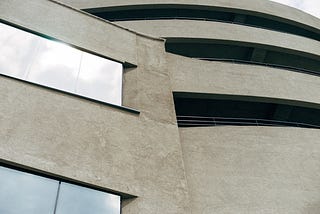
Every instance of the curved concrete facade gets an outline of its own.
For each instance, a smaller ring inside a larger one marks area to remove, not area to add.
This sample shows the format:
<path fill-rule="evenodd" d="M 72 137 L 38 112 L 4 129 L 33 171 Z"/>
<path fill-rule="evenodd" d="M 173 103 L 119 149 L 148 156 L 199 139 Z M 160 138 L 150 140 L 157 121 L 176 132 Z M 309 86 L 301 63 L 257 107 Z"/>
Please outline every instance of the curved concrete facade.
<path fill-rule="evenodd" d="M 195 8 L 202 6 L 209 8 L 226 8 L 230 11 L 239 10 L 284 21 L 320 33 L 320 20 L 295 9 L 264 0 L 215 1 L 167 0 L 116 0 L 34 0 L 30 2 L 17 0 L 1 0 L 0 5 L 0 21 L 49 38 L 56 39 L 75 47 L 122 63 L 125 68 L 123 79 L 123 106 L 117 107 L 86 99 L 0 75 L 0 164 L 49 176 L 61 177 L 70 181 L 119 194 L 122 198 L 122 214 L 157 214 L 266 213 L 317 214 L 320 208 L 320 176 L 319 172 L 320 160 L 319 129 L 288 127 L 246 126 L 242 127 L 234 126 L 191 128 L 178 128 L 173 94 L 179 92 L 194 94 L 253 97 L 264 100 L 273 99 L 286 104 L 296 103 L 314 109 L 320 110 L 320 76 L 264 66 L 199 60 L 167 53 L 165 49 L 166 41 L 160 37 L 221 40 L 250 43 L 258 47 L 262 45 L 290 50 L 289 52 L 319 60 L 320 46 L 318 41 L 290 34 L 239 25 L 214 22 L 174 20 L 132 21 L 112 23 L 79 10 L 91 8 L 102 10 L 109 7 L 161 4 L 191 5 Z M 193 25 L 196 30 L 190 30 Z M 132 111 L 125 107 L 136 109 Z"/>
<path fill-rule="evenodd" d="M 102 8 L 122 6 L 146 5 L 150 4 L 157 5 L 168 5 L 172 4 L 177 5 L 190 5 L 195 7 L 200 6 L 215 7 L 222 8 L 235 9 L 247 11 L 251 13 L 261 13 L 267 15 L 271 15 L 280 18 L 280 17 L 289 20 L 303 24 L 319 30 L 320 26 L 319 22 L 317 18 L 296 9 L 270 1 L 258 0 L 260 1 L 252 0 L 231 1 L 215 0 L 202 0 L 197 2 L 190 0 L 179 0 L 175 1 L 171 0 L 133 0 L 129 3 L 125 0 L 94 0 L 90 1 L 82 0 L 64 0 L 62 1 L 77 8 L 83 9 L 94 8 Z"/>
<path fill-rule="evenodd" d="M 320 94 L 318 94 L 320 81 L 320 78 L 316 76 L 290 71 L 282 69 L 256 65 L 247 65 L 234 63 L 220 62 L 213 62 L 187 58 L 181 56 L 171 55 L 168 57 L 170 64 L 169 70 L 171 75 L 172 90 L 176 92 L 188 92 L 210 94 L 243 95 L 248 96 L 272 98 L 287 100 L 293 100 L 312 103 L 316 104 L 320 104 Z"/>
<path fill-rule="evenodd" d="M 180 128 L 180 133 L 189 187 L 191 192 L 190 197 L 193 213 L 201 213 L 205 214 L 216 213 L 239 213 L 244 214 L 267 213 L 298 213 L 304 214 L 308 213 L 317 214 L 320 205 L 319 182 L 319 174 L 317 169 L 319 165 L 319 148 L 318 144 L 320 135 L 318 130 L 307 130 L 292 128 L 248 127 L 217 127 L 215 128 Z"/>
<path fill-rule="evenodd" d="M 241 25 L 218 22 L 186 20 L 146 20 L 144 21 L 127 21 L 115 22 L 120 25 L 133 30 L 157 37 L 168 38 L 176 38 L 216 40 L 223 40 L 227 42 L 242 42 L 251 44 L 258 47 L 262 45 L 266 45 L 275 48 L 282 48 L 290 50 L 291 53 L 296 52 L 303 52 L 300 54 L 312 54 L 314 58 L 320 59 L 320 42 L 307 38 L 290 34 Z"/>

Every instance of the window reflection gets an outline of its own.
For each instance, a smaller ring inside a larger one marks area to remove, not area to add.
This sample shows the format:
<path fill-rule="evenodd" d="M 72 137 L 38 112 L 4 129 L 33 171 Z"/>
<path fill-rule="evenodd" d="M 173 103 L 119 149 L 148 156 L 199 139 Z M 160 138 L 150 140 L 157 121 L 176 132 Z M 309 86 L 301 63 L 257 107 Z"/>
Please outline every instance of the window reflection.
<path fill-rule="evenodd" d="M 81 59 L 81 51 L 63 44 L 51 41 L 45 39 L 41 39 L 39 47 L 36 55 L 30 68 L 27 76 L 27 80 L 36 83 L 52 87 L 69 92 L 74 92 L 75 90 L 76 79 L 79 72 Z"/>
<path fill-rule="evenodd" d="M 0 213 L 7 214 L 33 214 L 37 213 L 46 214 L 53 214 L 58 186 L 59 185 L 58 181 L 53 180 L 30 174 L 9 169 L 8 168 L 0 167 Z"/>
<path fill-rule="evenodd" d="M 73 213 L 82 214 L 86 214 L 90 213 L 95 214 L 120 214 L 120 196 L 118 196 L 95 190 L 66 183 L 61 183 L 57 209 L 56 214 L 68 214 Z"/>
<path fill-rule="evenodd" d="M 8 26 L 0 23 L 0 32 L 1 30 L 0 39 L 0 46 L 1 44 L 0 53 L 0 72 L 7 75 L 21 79 L 24 79 L 26 75 L 26 69 L 31 62 L 37 48 L 39 39 L 35 36 Z"/>
<path fill-rule="evenodd" d="M 83 53 L 81 68 L 77 84 L 77 93 L 84 96 L 91 97 L 95 99 L 102 100 L 108 99 L 110 103 L 116 104 L 121 102 L 121 87 L 116 87 L 122 84 L 122 75 L 119 75 L 119 70 L 122 70 L 122 65 L 118 63 L 99 57 L 87 53 Z"/>
<path fill-rule="evenodd" d="M 68 92 L 84 96 L 101 101 L 111 103 L 117 105 L 121 105 L 122 89 L 122 64 L 91 54 L 79 50 L 64 44 L 46 39 L 1 23 L 0 24 L 0 32 L 1 30 L 0 41 L 1 46 L 0 53 L 0 73 L 17 78 L 57 89 Z"/>
<path fill-rule="evenodd" d="M 55 180 L 15 170 L 0 166 L 0 213 L 3 214 L 80 214 L 121 214 L 121 200 L 120 196 L 84 187 Z"/>

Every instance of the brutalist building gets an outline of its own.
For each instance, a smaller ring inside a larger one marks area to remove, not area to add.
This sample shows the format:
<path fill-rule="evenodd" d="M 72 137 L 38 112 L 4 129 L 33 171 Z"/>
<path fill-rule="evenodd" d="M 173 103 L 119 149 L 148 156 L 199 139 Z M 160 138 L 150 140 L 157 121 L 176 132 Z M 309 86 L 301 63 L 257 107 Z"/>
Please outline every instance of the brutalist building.
<path fill-rule="evenodd" d="M 299 10 L 266 0 L 197 0 L 58 0 L 0 0 L 0 7 L 0 74 L 0 214 L 180 214 L 240 214 L 272 213 L 317 214 L 320 207 L 320 20 Z"/>

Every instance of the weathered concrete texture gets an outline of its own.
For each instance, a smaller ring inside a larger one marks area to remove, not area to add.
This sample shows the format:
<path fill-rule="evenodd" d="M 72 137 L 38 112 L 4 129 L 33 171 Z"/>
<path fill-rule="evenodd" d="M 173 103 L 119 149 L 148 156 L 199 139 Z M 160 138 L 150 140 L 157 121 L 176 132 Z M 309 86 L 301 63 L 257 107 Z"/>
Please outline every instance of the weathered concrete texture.
<path fill-rule="evenodd" d="M 169 69 L 171 74 L 172 86 L 172 90 L 178 92 L 210 93 L 217 94 L 240 95 L 275 98 L 302 101 L 320 104 L 320 92 L 319 87 L 320 83 L 320 79 L 316 76 L 295 72 L 283 69 L 279 69 L 262 66 L 249 65 L 228 63 L 224 62 L 212 62 L 187 58 L 171 54 L 168 54 L 168 60 L 170 65 Z"/>
<path fill-rule="evenodd" d="M 273 19 L 285 19 L 296 22 L 306 26 L 310 26 L 314 28 L 319 29 L 320 25 L 319 19 L 313 16 L 291 7 L 267 0 L 241 0 L 237 1 L 231 0 L 200 0 L 196 1 L 192 0 L 129 0 L 89 0 L 59 0 L 73 6 L 77 8 L 85 9 L 86 8 L 99 8 L 117 6 L 143 5 L 148 4 L 177 4 L 182 6 L 185 5 L 190 5 L 196 8 L 199 6 L 216 7 L 221 7 L 226 8 L 243 10 L 247 11 L 252 14 L 257 13 L 266 14 L 274 16 Z"/>
<path fill-rule="evenodd" d="M 62 41 L 68 44 L 91 51 L 121 62 L 128 62 L 132 64 L 137 64 L 136 35 L 118 27 L 110 24 L 106 24 L 106 22 L 90 16 L 80 11 L 63 6 L 49 0 L 34 0 L 30 1 L 18 0 L 0 0 L 0 21 L 1 19 L 24 28 L 30 29 L 36 32 Z"/>
<path fill-rule="evenodd" d="M 4 77 L 0 77 L 0 159 L 13 162 L 117 191 L 123 192 L 138 196 L 138 198 L 126 204 L 121 213 L 126 214 L 137 214 L 164 213 L 173 214 L 188 213 L 188 195 L 178 129 L 176 125 L 173 100 L 163 42 L 145 37 L 140 37 L 109 24 L 63 6 L 45 0 L 28 2 L 15 0 L 11 1 L 0 1 L 0 17 L 34 31 L 38 31 L 47 35 L 72 42 L 77 42 L 90 50 L 99 49 L 100 53 L 106 56 L 116 56 L 126 61 L 130 59 L 139 66 L 125 74 L 124 103 L 136 108 L 140 111 L 140 115 L 133 114 L 104 105 L 59 92 L 47 89 Z M 74 27 L 95 29 L 94 40 L 75 35 L 86 33 L 77 31 Z M 28 11 L 40 11 L 32 15 Z M 114 34 L 106 37 L 107 32 Z M 133 96 L 135 100 L 128 100 Z"/>
<path fill-rule="evenodd" d="M 320 150 L 319 141 L 320 135 L 319 130 L 292 128 L 268 127 L 212 127 L 208 128 L 180 128 L 180 135 L 190 194 L 192 210 L 194 214 L 230 213 L 253 214 L 273 214 L 317 214 L 320 209 Z"/>
<path fill-rule="evenodd" d="M 124 112 L 107 106 L 49 90 L 2 77 L 0 79 L 0 104 L 1 108 L 0 117 L 0 158 L 35 168 L 107 188 L 139 196 L 135 200 L 125 206 L 122 214 L 141 213 L 170 213 L 187 213 L 186 207 L 188 203 L 186 183 L 178 130 L 175 124 L 173 102 L 170 87 L 169 76 L 163 68 L 164 61 L 158 61 L 158 65 L 153 61 L 148 62 L 149 57 L 155 59 L 163 52 L 159 50 L 162 45 L 146 40 L 138 40 L 140 52 L 139 59 L 144 65 L 139 67 L 138 86 L 138 105 L 141 112 L 139 116 Z"/>
<path fill-rule="evenodd" d="M 298 55 L 311 54 L 316 58 L 320 60 L 320 44 L 318 41 L 295 35 L 269 30 L 241 25 L 218 22 L 187 20 L 143 20 L 141 21 L 126 21 L 116 22 L 120 25 L 139 32 L 158 37 L 169 38 L 181 38 L 204 39 L 223 40 L 227 42 L 239 42 L 249 43 L 257 47 L 264 45 L 270 46 L 270 50 L 275 49 L 276 47 L 288 49 L 288 52 L 294 53 Z"/>

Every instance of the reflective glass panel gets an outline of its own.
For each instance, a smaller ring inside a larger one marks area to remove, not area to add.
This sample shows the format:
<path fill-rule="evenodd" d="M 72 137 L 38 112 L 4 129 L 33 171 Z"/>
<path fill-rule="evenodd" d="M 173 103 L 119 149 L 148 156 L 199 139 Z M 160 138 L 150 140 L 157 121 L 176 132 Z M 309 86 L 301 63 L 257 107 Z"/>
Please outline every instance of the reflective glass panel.
<path fill-rule="evenodd" d="M 36 55 L 30 68 L 27 76 L 27 80 L 32 82 L 51 87 L 61 90 L 69 92 L 74 92 L 75 89 L 76 79 L 79 71 L 81 59 L 81 51 L 64 44 L 49 40 L 41 38 L 40 44 Z"/>
<path fill-rule="evenodd" d="M 77 84 L 77 93 L 84 96 L 99 100 L 105 100 L 110 103 L 118 105 L 121 105 L 122 83 L 122 65 L 118 63 L 87 53 L 83 53 L 80 72 Z"/>
<path fill-rule="evenodd" d="M 121 105 L 122 93 L 122 73 L 123 71 L 122 64 L 82 51 L 62 43 L 46 39 L 19 29 L 0 23 L 0 43 L 1 47 L 0 52 L 0 73 L 17 78 L 42 85 L 71 93 L 80 95 L 101 101 L 111 103 L 117 105 Z"/>
<path fill-rule="evenodd" d="M 70 214 L 74 213 L 79 214 L 120 214 L 120 196 L 115 195 L 95 190 L 66 183 L 61 183 L 59 197 L 57 207 L 56 214 Z"/>
<path fill-rule="evenodd" d="M 58 185 L 59 185 L 58 181 L 53 180 L 31 174 L 18 171 L 10 169 L 4 167 L 0 167 L 0 213 L 7 214 L 53 214 L 57 193 Z"/>
<path fill-rule="evenodd" d="M 33 35 L 4 24 L 0 23 L 0 46 L 1 44 L 0 53 L 0 73 L 17 78 L 24 79 L 26 75 L 27 68 L 33 60 L 37 47 L 38 47 L 39 37 Z"/>

